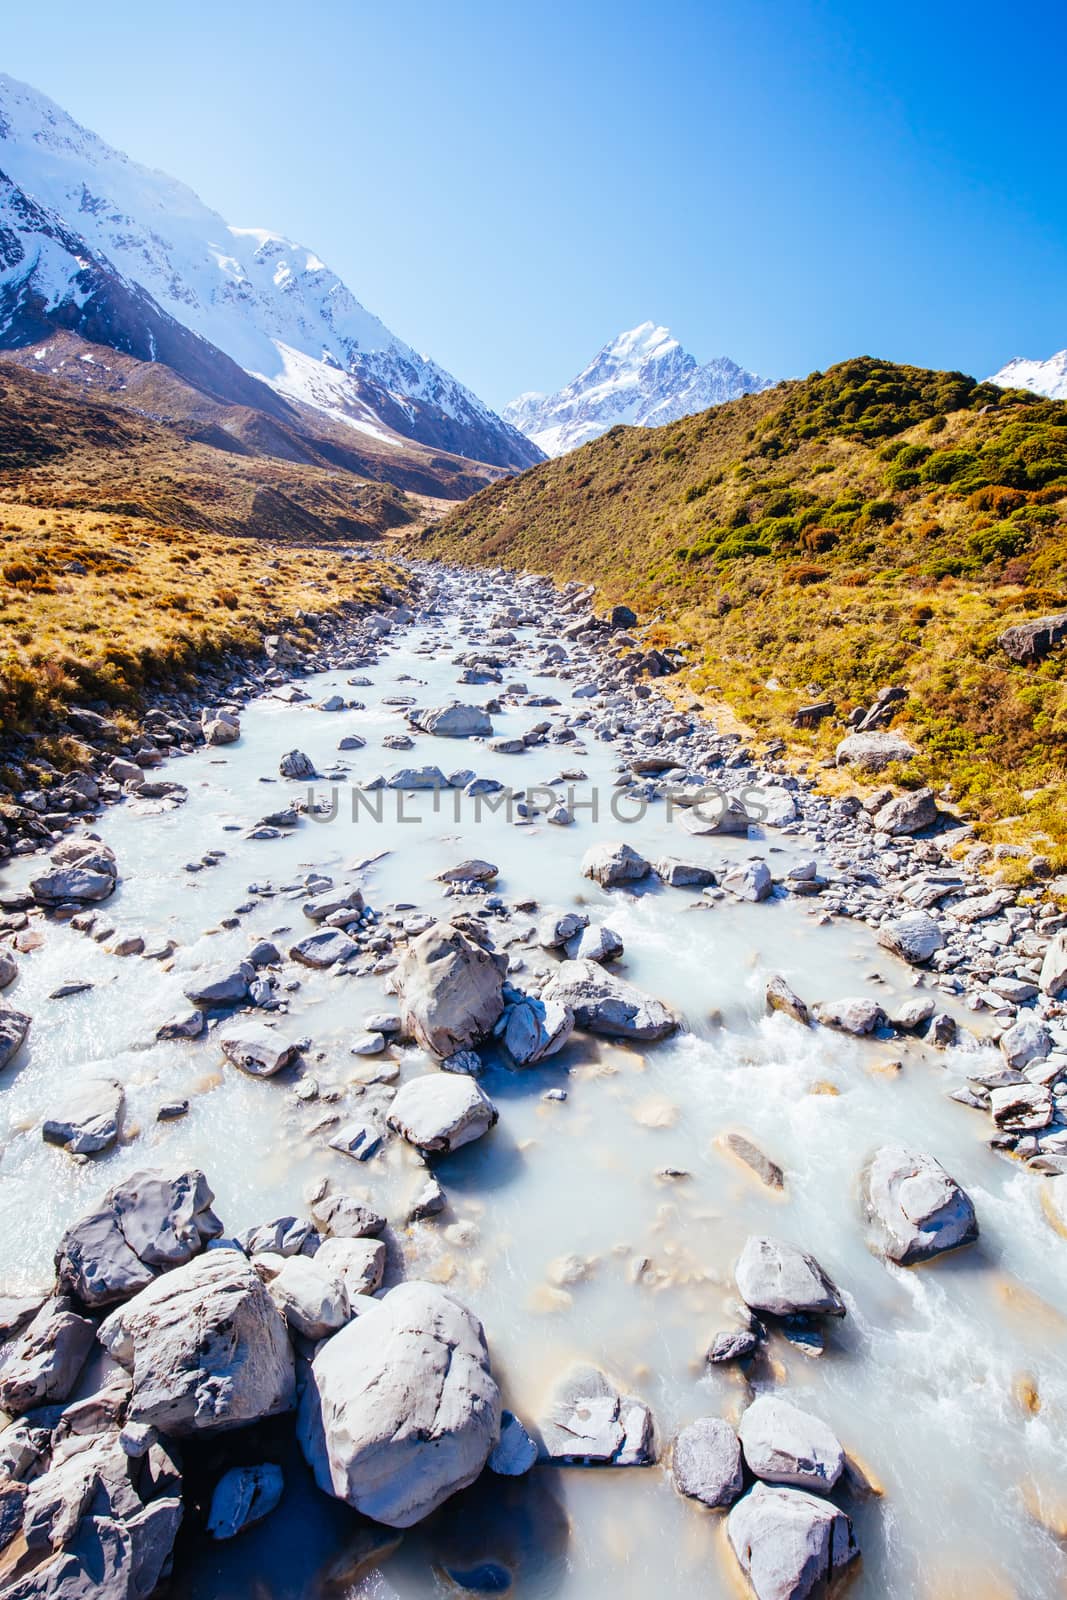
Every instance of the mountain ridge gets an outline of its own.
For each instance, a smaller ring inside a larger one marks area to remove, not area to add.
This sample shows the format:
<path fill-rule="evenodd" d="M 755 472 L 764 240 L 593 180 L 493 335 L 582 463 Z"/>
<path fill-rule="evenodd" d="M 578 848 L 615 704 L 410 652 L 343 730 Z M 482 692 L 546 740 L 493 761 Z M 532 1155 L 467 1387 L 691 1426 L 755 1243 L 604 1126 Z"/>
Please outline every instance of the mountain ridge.
<path fill-rule="evenodd" d="M 0 73 L 0 343 L 9 348 L 35 342 L 53 328 L 65 328 L 147 360 L 166 359 L 186 378 L 198 371 L 218 398 L 274 413 L 289 401 L 304 404 L 380 441 L 409 440 L 507 470 L 520 469 L 540 460 L 540 451 L 436 363 L 417 354 L 366 309 L 314 252 L 268 229 L 232 227 L 180 181 L 140 165 L 83 127 L 47 96 Z"/>
<path fill-rule="evenodd" d="M 726 356 L 700 364 L 665 327 L 647 321 L 621 333 L 604 345 L 573 380 L 551 396 L 532 391 L 520 395 L 503 408 L 503 416 L 552 457 L 589 442 L 616 425 L 658 426 L 769 386 L 769 381 L 747 371 Z"/>
<path fill-rule="evenodd" d="M 987 380 L 1002 387 L 1026 389 L 1050 399 L 1067 400 L 1067 347 L 1045 359 L 1015 357 Z"/>

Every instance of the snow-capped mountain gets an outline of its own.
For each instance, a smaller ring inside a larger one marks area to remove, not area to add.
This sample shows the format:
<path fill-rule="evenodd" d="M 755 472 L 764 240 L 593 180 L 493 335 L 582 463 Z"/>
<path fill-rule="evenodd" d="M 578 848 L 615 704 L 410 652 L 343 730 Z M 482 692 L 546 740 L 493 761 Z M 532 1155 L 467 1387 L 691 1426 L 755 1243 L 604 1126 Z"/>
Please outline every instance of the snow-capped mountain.
<path fill-rule="evenodd" d="M 1051 399 L 1067 400 L 1067 348 L 1044 360 L 1033 360 L 1025 358 L 1016 358 L 1010 361 L 987 381 L 1006 388 L 1025 388 Z"/>
<path fill-rule="evenodd" d="M 621 424 L 657 426 L 771 385 L 769 381 L 747 371 L 728 358 L 717 358 L 701 366 L 664 327 L 646 322 L 608 342 L 581 373 L 560 391 L 550 396 L 532 392 L 521 395 L 504 407 L 504 417 L 550 456 L 560 455 Z"/>
<path fill-rule="evenodd" d="M 245 404 L 237 368 L 284 398 L 302 402 L 386 442 L 397 435 L 502 467 L 521 468 L 542 458 L 536 447 L 433 361 L 416 353 L 362 306 L 339 277 L 308 249 L 265 229 L 232 227 L 182 183 L 131 160 L 79 125 L 46 96 L 0 73 L 0 347 L 17 348 L 60 326 L 149 360 L 193 360 L 210 368 L 215 394 Z"/>

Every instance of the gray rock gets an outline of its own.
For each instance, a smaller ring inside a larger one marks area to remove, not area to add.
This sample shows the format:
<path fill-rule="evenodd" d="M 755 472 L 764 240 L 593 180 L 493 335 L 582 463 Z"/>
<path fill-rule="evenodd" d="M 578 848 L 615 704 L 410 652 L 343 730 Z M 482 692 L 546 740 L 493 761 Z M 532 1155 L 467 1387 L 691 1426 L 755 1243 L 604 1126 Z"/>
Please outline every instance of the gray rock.
<path fill-rule="evenodd" d="M 301 1447 L 321 1489 L 387 1526 L 404 1528 L 417 1523 L 479 1475 L 499 1437 L 501 1407 L 481 1324 L 468 1310 L 434 1285 L 411 1280 L 397 1286 L 323 1346 L 312 1363 L 300 1407 L 298 1430 Z"/>
<path fill-rule="evenodd" d="M 735 1277 L 740 1296 L 753 1311 L 784 1317 L 800 1313 L 844 1316 L 846 1308 L 837 1288 L 814 1257 L 788 1242 L 765 1236 L 750 1236 L 737 1263 Z"/>
<path fill-rule="evenodd" d="M 505 962 L 449 923 L 436 923 L 411 942 L 402 959 L 397 973 L 402 999 L 402 1026 L 424 1049 L 442 1059 L 477 1044 L 491 1032 L 503 1010 L 502 984 Z"/>
<path fill-rule="evenodd" d="M 536 1445 L 520 1419 L 506 1408 L 501 1415 L 500 1439 L 488 1458 L 489 1469 L 499 1475 L 509 1477 L 523 1476 L 536 1462 L 538 1453 Z"/>
<path fill-rule="evenodd" d="M 55 1258 L 59 1284 L 89 1307 L 101 1307 L 140 1292 L 160 1272 L 190 1261 L 208 1241 L 222 1234 L 222 1224 L 211 1209 L 214 1196 L 201 1170 L 191 1169 L 168 1177 L 156 1171 L 139 1171 L 109 1192 L 100 1207 L 73 1224 L 62 1237 Z"/>
<path fill-rule="evenodd" d="M 71 1393 L 93 1344 L 95 1330 L 92 1322 L 77 1312 L 69 1299 L 59 1295 L 46 1301 L 7 1353 L 0 1368 L 0 1408 L 17 1416 L 44 1403 L 65 1401 Z"/>
<path fill-rule="evenodd" d="M 413 711 L 409 715 L 409 721 L 424 732 L 438 737 L 459 738 L 492 736 L 493 730 L 491 719 L 483 709 L 470 705 L 455 703 L 445 706 Z"/>
<path fill-rule="evenodd" d="M 734 1429 L 721 1418 L 701 1418 L 682 1429 L 674 1441 L 671 1467 L 673 1480 L 677 1491 L 712 1508 L 731 1505 L 743 1490 L 743 1475 L 740 1445 Z"/>
<path fill-rule="evenodd" d="M 600 1369 L 583 1364 L 573 1367 L 557 1384 L 540 1427 L 545 1458 L 554 1462 L 590 1465 L 639 1466 L 651 1464 L 655 1458 L 652 1417 L 646 1404 L 632 1397 L 624 1396 Z"/>
<path fill-rule="evenodd" d="M 769 898 L 773 891 L 773 878 L 764 860 L 756 859 L 747 863 L 731 866 L 720 878 L 721 886 L 741 901 L 759 903 Z"/>
<path fill-rule="evenodd" d="M 570 912 L 562 915 L 549 914 L 541 918 L 537 928 L 537 941 L 542 949 L 557 949 L 562 947 L 578 933 L 589 925 L 589 917 L 583 912 Z"/>
<path fill-rule="evenodd" d="M 1031 664 L 1043 660 L 1067 635 L 1067 613 L 1048 615 L 1009 627 L 998 636 L 998 644 L 1013 661 L 1020 664 Z"/>
<path fill-rule="evenodd" d="M 385 1228 L 385 1219 L 368 1205 L 352 1195 L 343 1194 L 329 1194 L 311 1204 L 312 1215 L 317 1224 L 333 1238 L 363 1238 L 377 1236 Z"/>
<path fill-rule="evenodd" d="M 473 1079 L 467 1076 L 443 1073 L 429 1073 L 410 1080 L 398 1091 L 389 1110 L 388 1125 L 419 1150 L 426 1153 L 447 1153 L 477 1139 L 493 1127 L 498 1119 L 497 1109 Z"/>
<path fill-rule="evenodd" d="M 653 870 L 663 883 L 672 887 L 702 887 L 712 885 L 716 882 L 715 874 L 711 869 L 699 864 L 668 856 L 661 858 L 654 863 Z"/>
<path fill-rule="evenodd" d="M 218 1039 L 222 1052 L 233 1065 L 253 1077 L 267 1078 L 274 1075 L 290 1063 L 298 1053 L 297 1045 L 284 1039 L 277 1031 L 261 1023 L 249 1021 L 231 1027 Z"/>
<path fill-rule="evenodd" d="M 359 954 L 359 946 L 339 929 L 326 929 L 310 935 L 292 946 L 289 952 L 290 957 L 304 965 L 318 969 L 325 969 L 341 961 L 349 960 Z"/>
<path fill-rule="evenodd" d="M 932 997 L 918 996 L 901 1002 L 894 1010 L 889 1019 L 891 1025 L 896 1031 L 912 1032 L 924 1027 L 933 1017 L 936 1011 L 936 1002 Z"/>
<path fill-rule="evenodd" d="M 156 1031 L 156 1038 L 161 1040 L 184 1039 L 192 1039 L 200 1037 L 207 1027 L 204 1011 L 195 1008 L 191 1012 L 177 1013 L 162 1023 Z"/>
<path fill-rule="evenodd" d="M 849 1518 L 832 1503 L 801 1490 L 758 1483 L 729 1511 L 726 1534 L 757 1600 L 807 1600 L 824 1594 L 829 1580 L 859 1554 Z"/>
<path fill-rule="evenodd" d="M 854 997 L 830 1002 L 818 1002 L 813 1009 L 813 1014 L 820 1024 L 857 1036 L 865 1036 L 888 1022 L 880 1003 L 865 997 Z"/>
<path fill-rule="evenodd" d="M 574 1016 L 568 1007 L 554 1000 L 546 1001 L 526 995 L 522 1000 L 506 1007 L 503 1017 L 502 1041 L 513 1061 L 520 1066 L 532 1065 L 556 1053 L 570 1039 L 574 1026 Z"/>
<path fill-rule="evenodd" d="M 443 1212 L 447 1204 L 447 1196 L 439 1181 L 432 1175 L 419 1187 L 408 1208 L 407 1219 L 409 1223 L 427 1219 Z"/>
<path fill-rule="evenodd" d="M 278 1506 L 284 1491 L 284 1477 L 281 1468 L 275 1464 L 265 1463 L 254 1466 L 232 1468 L 223 1475 L 213 1491 L 207 1523 L 207 1534 L 218 1542 L 233 1538 L 247 1527 L 262 1520 Z"/>
<path fill-rule="evenodd" d="M 313 1256 L 319 1247 L 319 1235 L 310 1221 L 292 1216 L 287 1216 L 257 1225 L 236 1236 L 236 1241 L 246 1255 L 270 1254 L 285 1258 L 302 1253 Z"/>
<path fill-rule="evenodd" d="M 232 744 L 240 738 L 240 725 L 237 718 L 222 714 L 203 722 L 202 729 L 206 743 L 211 746 L 220 746 Z"/>
<path fill-rule="evenodd" d="M 835 754 L 836 763 L 839 767 L 851 765 L 864 772 L 879 772 L 896 762 L 908 762 L 918 754 L 916 747 L 900 735 L 889 732 L 869 732 L 850 734 L 838 744 Z"/>
<path fill-rule="evenodd" d="M 782 975 L 774 975 L 767 983 L 765 997 L 768 1010 L 782 1012 L 805 1026 L 810 1023 L 810 1013 L 806 1004 L 792 989 Z"/>
<path fill-rule="evenodd" d="M 490 862 L 477 858 L 470 858 L 442 871 L 436 875 L 436 881 L 447 883 L 488 883 L 494 881 L 499 873 L 499 868 Z"/>
<path fill-rule="evenodd" d="M 98 1338 L 110 1355 L 133 1375 L 133 1389 L 129 1410 L 129 1420 L 150 1424 L 175 1437 L 236 1428 L 291 1409 L 296 1398 L 293 1356 L 283 1321 L 255 1270 L 240 1251 L 216 1248 L 163 1275 L 107 1317 L 98 1329 Z"/>
<path fill-rule="evenodd" d="M 1009 1067 L 1020 1071 L 1033 1062 L 1045 1060 L 1052 1048 L 1052 1037 L 1047 1027 L 1034 1016 L 1024 1016 L 1002 1034 L 999 1043 L 1001 1051 Z"/>
<path fill-rule="evenodd" d="M 738 1432 L 746 1464 L 754 1475 L 769 1482 L 826 1493 L 834 1487 L 844 1469 L 845 1459 L 842 1447 L 830 1428 L 818 1418 L 776 1395 L 760 1395 L 743 1413 Z"/>
<path fill-rule="evenodd" d="M 18 965 L 12 953 L 5 948 L 0 947 L 0 990 L 7 988 L 15 979 L 18 974 Z"/>
<path fill-rule="evenodd" d="M 94 1154 L 109 1148 L 117 1140 L 125 1101 L 124 1092 L 120 1084 L 111 1079 L 79 1079 L 66 1090 L 65 1105 L 45 1119 L 41 1128 L 46 1142 L 61 1145 L 73 1154 L 84 1155 Z"/>
<path fill-rule="evenodd" d="M 53 869 L 31 880 L 30 891 L 37 903 L 46 907 L 67 902 L 95 903 L 110 897 L 118 880 L 116 860 L 110 847 L 91 839 L 70 839 L 62 842 L 51 854 Z"/>
<path fill-rule="evenodd" d="M 648 876 L 651 870 L 649 863 L 630 846 L 624 843 L 602 842 L 591 847 L 584 855 L 581 866 L 582 875 L 592 879 L 604 887 L 612 887 L 640 880 Z"/>
<path fill-rule="evenodd" d="M 197 974 L 191 976 L 183 990 L 184 996 L 195 1005 L 203 1007 L 238 1005 L 247 998 L 249 985 L 255 975 L 254 969 L 248 961 L 218 963 Z"/>
<path fill-rule="evenodd" d="M 1045 952 L 1039 980 L 1041 990 L 1054 998 L 1060 996 L 1067 988 L 1067 931 L 1055 934 Z"/>
<path fill-rule="evenodd" d="M 573 960 L 584 959 L 603 964 L 621 957 L 624 952 L 624 943 L 620 936 L 604 924 L 582 930 L 567 941 L 566 948 L 567 957 Z"/>
<path fill-rule="evenodd" d="M 876 1247 L 891 1260 L 903 1265 L 911 1265 L 976 1241 L 979 1231 L 973 1205 L 967 1194 L 933 1157 L 925 1154 L 915 1155 L 898 1146 L 882 1146 L 865 1167 L 862 1186 L 865 1211 Z"/>
<path fill-rule="evenodd" d="M 314 764 L 306 754 L 297 748 L 283 755 L 280 761 L 279 768 L 280 775 L 284 778 L 292 780 L 311 780 L 317 776 Z"/>
<path fill-rule="evenodd" d="M 917 909 L 881 923 L 878 932 L 878 943 L 912 965 L 925 965 L 945 943 L 944 934 L 935 920 L 926 912 Z"/>
<path fill-rule="evenodd" d="M 603 1036 L 649 1042 L 665 1038 L 680 1028 L 680 1019 L 666 1006 L 591 961 L 567 961 L 561 963 L 542 993 L 542 1000 L 547 1004 L 552 1001 L 571 1010 L 577 1027 Z"/>
<path fill-rule="evenodd" d="M 26 1039 L 31 1023 L 31 1018 L 27 1015 L 12 1009 L 0 1008 L 0 1069 L 6 1066 L 14 1057 Z"/>
<path fill-rule="evenodd" d="M 873 820 L 875 830 L 893 836 L 911 835 L 933 825 L 937 820 L 939 814 L 932 790 L 924 787 L 890 800 L 875 813 Z"/>
<path fill-rule="evenodd" d="M 374 1294 L 382 1285 L 386 1263 L 386 1248 L 383 1242 L 376 1239 L 331 1237 L 323 1242 L 315 1257 L 316 1263 L 342 1282 L 353 1307 L 358 1297 Z"/>
<path fill-rule="evenodd" d="M 406 791 L 439 790 L 449 787 L 448 779 L 438 766 L 426 765 L 418 768 L 412 767 L 401 768 L 388 779 L 385 786 L 391 790 Z"/>
<path fill-rule="evenodd" d="M 677 824 L 682 831 L 693 837 L 707 837 L 719 835 L 746 837 L 751 819 L 745 806 L 739 798 L 719 793 L 677 813 Z"/>
<path fill-rule="evenodd" d="M 272 1299 L 289 1327 L 308 1340 L 315 1341 L 325 1338 L 347 1323 L 351 1314 L 347 1289 L 339 1274 L 331 1270 L 328 1259 L 324 1264 L 321 1249 L 313 1256 L 294 1255 L 284 1259 L 278 1272 L 269 1278 L 268 1287 Z M 355 1241 L 334 1241 L 339 1245 Z"/>

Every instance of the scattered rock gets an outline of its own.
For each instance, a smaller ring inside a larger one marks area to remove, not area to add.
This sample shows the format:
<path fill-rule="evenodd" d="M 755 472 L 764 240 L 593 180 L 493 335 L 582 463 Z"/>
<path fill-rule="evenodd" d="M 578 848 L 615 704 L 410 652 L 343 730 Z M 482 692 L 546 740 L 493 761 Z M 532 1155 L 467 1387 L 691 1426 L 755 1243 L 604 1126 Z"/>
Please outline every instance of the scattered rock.
<path fill-rule="evenodd" d="M 744 1574 L 748 1577 L 757 1600 L 804 1600 L 824 1594 L 828 1581 L 859 1554 L 849 1518 L 832 1503 L 800 1490 L 757 1483 L 731 1510 L 727 1519 L 727 1535 Z"/>
<path fill-rule="evenodd" d="M 442 1059 L 481 1041 L 491 1032 L 504 1008 L 502 985 L 506 962 L 450 924 L 437 922 L 411 942 L 401 961 L 397 975 L 403 1002 L 402 1014 L 403 1028 L 426 1050 Z"/>
<path fill-rule="evenodd" d="M 388 1125 L 423 1153 L 449 1153 L 480 1137 L 496 1124 L 498 1113 L 496 1108 L 472 1078 L 462 1075 L 431 1073 L 410 1080 L 397 1092 L 388 1115 Z"/>
<path fill-rule="evenodd" d="M 73 1154 L 84 1155 L 99 1153 L 113 1144 L 118 1136 L 125 1098 L 122 1086 L 113 1079 L 79 1079 L 67 1090 L 65 1106 L 45 1119 L 41 1128 L 46 1142 L 61 1145 Z"/>
<path fill-rule="evenodd" d="M 540 1427 L 545 1457 L 557 1463 L 591 1465 L 640 1466 L 651 1464 L 655 1458 L 652 1417 L 647 1405 L 632 1397 L 624 1396 L 604 1373 L 592 1366 L 578 1364 L 558 1382 Z"/>
<path fill-rule="evenodd" d="M 915 1155 L 897 1146 L 881 1146 L 866 1166 L 863 1177 L 864 1206 L 875 1244 L 889 1259 L 903 1265 L 911 1265 L 976 1241 L 979 1231 L 973 1205 L 967 1194 L 933 1157 L 925 1154 Z"/>
<path fill-rule="evenodd" d="M 681 1026 L 680 1020 L 667 1006 L 592 962 L 567 960 L 561 963 L 542 993 L 543 1002 L 553 1001 L 571 1010 L 577 1027 L 607 1037 L 649 1042 L 667 1037 Z"/>
<path fill-rule="evenodd" d="M 737 1288 L 744 1302 L 754 1311 L 784 1317 L 801 1313 L 843 1317 L 847 1310 L 837 1288 L 814 1257 L 788 1242 L 764 1236 L 752 1236 L 747 1240 L 735 1270 Z"/>
<path fill-rule="evenodd" d="M 678 1492 L 713 1508 L 731 1505 L 743 1490 L 743 1475 L 740 1444 L 734 1429 L 721 1418 L 701 1418 L 682 1429 L 674 1441 L 671 1467 L 674 1484 Z"/>
<path fill-rule="evenodd" d="M 593 846 L 585 853 L 581 866 L 582 874 L 598 883 L 603 887 L 612 887 L 640 880 L 648 876 L 651 870 L 650 864 L 631 847 L 624 843 L 603 842 Z"/>
<path fill-rule="evenodd" d="M 746 1464 L 754 1475 L 769 1482 L 828 1493 L 841 1477 L 845 1462 L 843 1449 L 830 1428 L 819 1419 L 777 1395 L 760 1395 L 743 1413 L 738 1432 Z"/>
<path fill-rule="evenodd" d="M 229 1028 L 219 1041 L 223 1053 L 231 1063 L 251 1076 L 265 1078 L 273 1076 L 291 1062 L 298 1053 L 298 1046 L 286 1040 L 274 1030 L 266 1025 L 251 1021 Z"/>

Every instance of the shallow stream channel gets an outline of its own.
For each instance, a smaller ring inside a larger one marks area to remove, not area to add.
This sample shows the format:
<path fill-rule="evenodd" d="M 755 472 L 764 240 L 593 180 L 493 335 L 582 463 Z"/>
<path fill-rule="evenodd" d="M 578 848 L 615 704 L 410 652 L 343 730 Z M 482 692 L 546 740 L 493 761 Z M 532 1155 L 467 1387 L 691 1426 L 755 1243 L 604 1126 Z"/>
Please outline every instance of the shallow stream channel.
<path fill-rule="evenodd" d="M 813 1415 L 841 1442 L 847 1464 L 825 1495 L 849 1516 L 859 1553 L 834 1579 L 856 1600 L 968 1600 L 1067 1596 L 1067 1247 L 1041 1200 L 1046 1179 L 990 1148 L 990 1120 L 949 1093 L 1001 1057 L 974 1015 L 948 1049 L 887 1027 L 862 1037 L 767 1009 L 766 984 L 777 974 L 807 1003 L 868 996 L 886 1011 L 932 991 L 932 976 L 892 956 L 861 922 L 826 913 L 821 896 L 789 890 L 791 868 L 834 878 L 826 803 L 792 787 L 796 816 L 731 835 L 694 833 L 630 757 L 663 746 L 641 730 L 677 714 L 657 696 L 604 693 L 593 655 L 562 637 L 569 618 L 549 591 L 508 577 L 442 574 L 412 618 L 347 667 L 296 680 L 307 699 L 265 694 L 240 707 L 240 739 L 171 760 L 156 773 L 186 786 L 185 802 L 124 800 L 92 824 L 118 862 L 119 886 L 95 914 L 106 941 L 51 918 L 3 1001 L 34 1018 L 28 1041 L 4 1072 L 0 1111 L 0 1284 L 12 1294 L 47 1285 L 61 1233 L 134 1171 L 203 1169 L 228 1240 L 277 1217 L 305 1218 L 326 1191 L 360 1197 L 388 1219 L 385 1294 L 404 1279 L 437 1284 L 480 1319 L 503 1402 L 537 1440 L 558 1383 L 579 1362 L 650 1411 L 648 1465 L 572 1465 L 546 1458 L 518 1477 L 488 1471 L 411 1529 L 385 1529 L 317 1488 L 284 1417 L 190 1457 L 190 1484 L 235 1461 L 279 1463 L 286 1483 L 279 1507 L 231 1540 L 216 1542 L 187 1509 L 169 1591 L 183 1600 L 395 1600 L 473 1593 L 576 1600 L 738 1596 L 752 1591 L 727 1537 L 727 1512 L 677 1492 L 670 1449 L 677 1432 L 702 1417 L 738 1422 L 755 1398 L 774 1394 Z M 542 946 L 537 929 L 571 912 L 613 932 L 623 951 L 603 968 L 673 1010 L 683 1025 L 659 1041 L 628 1041 L 577 1028 L 554 1054 L 520 1068 L 494 1040 L 481 1044 L 479 1085 L 499 1114 L 489 1131 L 450 1152 L 426 1157 L 387 1122 L 394 1093 L 441 1064 L 394 1030 L 367 1041 L 368 1020 L 399 1011 L 397 959 L 432 919 L 479 916 L 515 990 L 539 991 L 567 952 Z M 884 1145 L 931 1155 L 971 1197 L 978 1241 L 915 1266 L 895 1265 L 873 1246 L 860 1188 L 864 1164 Z M 204 969 L 241 961 L 257 940 L 277 946 L 272 1007 L 253 1015 L 303 1050 L 269 1079 L 238 1070 L 218 1045 L 235 1012 L 212 1007 L 200 1038 L 156 1038 L 165 1019 L 191 1011 L 185 992 Z M 811 1255 L 840 1292 L 846 1315 L 793 1321 L 749 1315 L 739 1301 L 734 1269 L 750 1237 L 776 1239 Z M 116 1079 L 125 1093 L 118 1141 L 81 1161 L 41 1134 L 81 1077 Z M 317 929 L 302 909 L 324 880 L 359 888 L 373 914 L 353 955 L 319 970 L 288 952 Z M 653 865 L 671 856 L 710 870 L 717 882 L 675 887 L 655 872 L 607 888 L 582 872 L 583 858 L 598 843 L 625 844 Z M 378 776 L 428 765 L 537 794 L 491 808 L 467 788 L 362 788 Z M 445 737 L 409 725 L 408 712 L 455 702 L 490 709 L 491 736 Z M 721 880 L 758 857 L 777 885 L 761 900 L 738 897 Z M 758 1321 L 746 1358 L 709 1363 L 712 1342 Z M 412 1202 L 432 1173 L 444 1191 L 444 1209 L 410 1222 Z M 365 1160 L 330 1145 L 355 1124 L 381 1136 Z M 467 860 L 497 872 L 458 891 L 438 876 Z M 40 871 L 40 857 L 7 864 L 3 886 L 18 888 Z M 286 780 L 278 762 L 303 751 L 319 776 Z M 295 825 L 256 829 L 262 818 L 309 800 Z M 504 658 L 499 682 L 454 660 Z M 548 822 L 547 785 L 573 819 Z M 123 937 L 144 939 L 147 953 L 113 954 Z"/>

